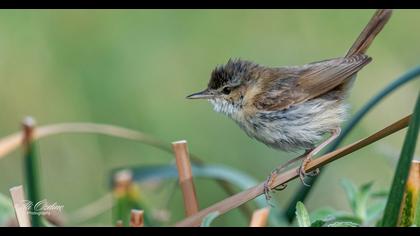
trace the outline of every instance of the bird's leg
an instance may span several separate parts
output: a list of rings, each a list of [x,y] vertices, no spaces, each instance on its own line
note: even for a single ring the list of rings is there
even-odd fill
[[[294,158],[279,166],[270,173],[272,174],[269,175],[264,183],[264,194],[267,201],[268,202],[271,198],[270,193],[272,189],[271,186],[273,180],[275,176],[279,174],[282,170],[290,165],[295,162],[305,157],[306,157],[310,150],[308,150],[303,154],[295,158]],[[275,190],[279,190],[279,191],[284,189],[287,187],[286,184],[282,184],[284,185],[280,185],[278,188],[274,188]]]
[[[304,177],[308,175],[314,176],[318,174],[320,169],[316,169],[314,174],[309,174],[305,172],[306,167],[312,159],[313,156],[315,155],[334,140],[340,135],[341,129],[337,128],[331,131],[331,136],[323,142],[306,154],[306,156],[301,165],[299,169],[299,175],[302,182],[305,186],[311,186],[304,182]]]

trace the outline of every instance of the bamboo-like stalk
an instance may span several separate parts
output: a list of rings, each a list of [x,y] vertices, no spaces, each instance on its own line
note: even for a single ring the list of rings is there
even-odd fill
[[[98,134],[121,138],[137,141],[154,147],[172,154],[172,148],[166,143],[152,136],[146,134],[142,132],[108,124],[84,123],[60,123],[43,126],[38,126],[33,135],[33,140],[37,140],[45,137],[67,133],[87,133]],[[15,150],[21,145],[21,141],[23,138],[23,132],[18,132],[0,139],[0,159]],[[231,195],[235,192],[232,186],[227,182],[220,180],[215,180],[218,184],[227,194]],[[190,154],[190,158],[196,165],[205,164],[199,157],[191,153]],[[245,215],[250,216],[250,209],[243,205],[241,209]]]
[[[133,209],[131,210],[130,225],[132,227],[143,227],[144,225],[144,211],[142,210]]]
[[[389,135],[394,133],[406,127],[410,121],[411,115],[409,115],[377,132],[368,137],[324,155],[310,162],[307,167],[308,172],[312,171],[344,156],[360,149]],[[218,211],[221,215],[251,200],[260,195],[264,192],[264,181],[256,186],[225,199],[175,224],[175,226],[181,227],[190,226],[198,226],[206,215],[212,212]],[[298,177],[298,167],[297,167],[273,177],[273,187],[284,184]]]
[[[10,192],[15,212],[19,227],[31,227],[31,223],[25,202],[25,196],[23,188],[23,186],[21,185],[10,188]]]
[[[268,217],[270,212],[270,208],[266,207],[255,211],[254,212],[251,219],[250,226],[251,227],[265,227],[267,224]]]
[[[400,208],[400,212],[398,222],[398,226],[406,227],[413,225],[419,225],[420,221],[415,219],[420,219],[420,214],[415,210],[420,209],[419,203],[420,201],[420,161],[416,160],[413,160],[411,166],[408,179],[406,185],[403,200]]]
[[[189,159],[189,154],[186,140],[181,141],[173,142],[172,145],[176,160],[177,170],[178,168],[179,181],[183,195],[186,217],[197,213],[199,208],[194,185],[192,173],[191,166]]]

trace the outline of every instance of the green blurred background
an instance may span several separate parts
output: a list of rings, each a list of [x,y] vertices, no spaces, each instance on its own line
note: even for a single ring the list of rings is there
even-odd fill
[[[296,155],[275,151],[247,137],[236,124],[223,115],[215,113],[208,102],[186,100],[184,96],[205,88],[211,71],[216,65],[225,63],[230,57],[238,57],[271,66],[296,65],[343,55],[356,38],[375,10],[1,10],[0,18],[0,137],[19,131],[22,118],[27,115],[34,116],[40,125],[64,122],[92,122],[113,124],[142,131],[169,142],[184,139],[188,141],[190,151],[209,163],[227,165],[243,171],[259,180],[265,179],[273,167]],[[108,169],[122,166],[173,163],[172,156],[152,147],[129,141],[96,135],[66,134],[40,140],[42,197],[63,204],[65,212],[71,212],[99,198],[108,192]],[[374,61],[360,72],[349,99],[353,113],[390,82],[411,68],[419,64],[420,10],[396,10],[389,22],[368,51]],[[306,204],[309,211],[326,205],[341,210],[349,209],[344,193],[339,184],[340,178],[347,178],[358,184],[374,180],[376,189],[389,189],[405,132],[402,131],[331,164],[324,172]],[[420,83],[416,81],[403,87],[387,98],[357,126],[345,143],[364,137],[412,112]],[[0,192],[9,196],[8,189],[23,182],[22,149],[0,159]],[[205,207],[228,196],[211,180],[197,180],[196,185],[200,206]],[[215,220],[214,225],[246,226],[249,220],[236,209]],[[151,191],[144,185],[143,196],[151,208],[161,208],[167,191]],[[184,213],[181,194],[178,189],[170,203],[171,223],[182,219]],[[286,189],[274,196],[283,207],[301,183],[293,180]],[[82,225],[111,225],[111,213],[108,212]],[[417,146],[416,157],[420,156],[420,150]]]

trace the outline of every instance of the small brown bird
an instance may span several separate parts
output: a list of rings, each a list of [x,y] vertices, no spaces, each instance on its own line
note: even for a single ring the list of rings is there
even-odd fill
[[[345,99],[351,85],[359,71],[373,59],[364,54],[375,37],[380,32],[391,16],[392,10],[382,9],[376,11],[372,18],[344,57],[315,62],[299,66],[273,67],[263,66],[249,61],[237,59],[228,61],[225,65],[217,67],[213,70],[207,89],[186,97],[190,99],[208,99],[212,104],[216,112],[224,113],[236,122],[248,135],[273,148],[288,151],[305,150],[304,154],[287,162],[274,170],[265,182],[265,195],[268,200],[270,196],[272,178],[284,168],[298,160],[303,159],[299,172],[301,181],[305,184],[304,177],[308,175],[305,168],[313,156],[330,143],[340,134],[340,125],[346,119],[347,107]],[[325,134],[331,134],[328,138],[322,141]]]

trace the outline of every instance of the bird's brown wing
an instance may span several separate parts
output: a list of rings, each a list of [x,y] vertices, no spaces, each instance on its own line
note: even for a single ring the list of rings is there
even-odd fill
[[[335,88],[340,85],[371,61],[371,58],[363,54],[358,54],[350,57],[338,58],[308,64],[301,67],[281,68],[277,76],[271,76],[266,78],[262,78],[260,82],[260,92],[255,96],[254,105],[260,110],[264,110],[269,111],[286,109],[292,105],[298,104],[321,95]]]

